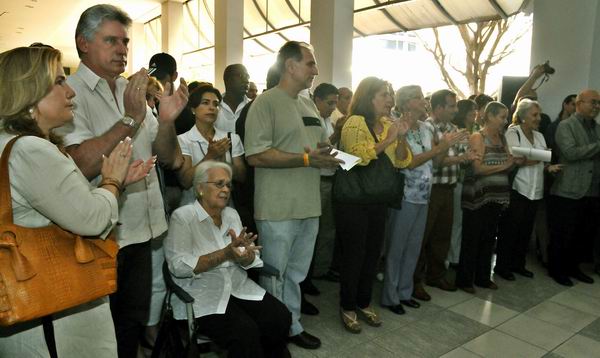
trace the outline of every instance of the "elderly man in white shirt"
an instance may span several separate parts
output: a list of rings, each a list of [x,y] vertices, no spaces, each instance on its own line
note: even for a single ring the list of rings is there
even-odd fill
[[[243,108],[251,101],[246,95],[249,84],[249,75],[246,68],[241,64],[233,64],[225,67],[223,78],[225,86],[225,92],[222,100],[219,106],[219,111],[217,120],[215,123],[215,127],[225,132],[230,132],[235,133],[236,122]]]
[[[148,80],[147,72],[143,69],[132,76],[129,82],[119,75],[125,71],[129,43],[128,30],[132,20],[120,8],[104,4],[90,7],[81,14],[76,30],[76,45],[81,61],[78,70],[66,80],[76,93],[73,123],[60,128],[67,150],[83,173],[89,180],[98,181],[103,155],[108,155],[116,145],[128,136],[133,138],[133,159],[147,158],[155,154],[163,165],[177,168],[183,161],[176,137],[174,121],[187,102],[187,87],[184,81],[174,94],[162,96],[159,118],[155,118],[147,109],[145,96]],[[148,319],[152,276],[150,240],[158,237],[167,230],[164,208],[156,173],[152,171],[145,179],[129,186],[120,201],[120,224],[115,231],[120,249],[118,256],[118,291],[111,296],[111,306],[120,357],[131,357],[137,355],[138,343]],[[170,87],[164,91],[170,93]]]
[[[165,255],[175,282],[182,287],[195,299],[193,309],[199,333],[207,336],[220,346],[228,350],[228,357],[281,357],[286,350],[287,333],[291,324],[291,315],[285,306],[248,277],[245,270],[264,265],[258,254],[259,246],[254,245],[255,235],[246,232],[236,211],[227,205],[231,192],[232,168],[226,163],[209,160],[201,163],[195,168],[193,184],[198,200],[175,211],[171,218],[169,234],[164,243]],[[172,301],[175,319],[186,319],[185,305],[175,297]]]

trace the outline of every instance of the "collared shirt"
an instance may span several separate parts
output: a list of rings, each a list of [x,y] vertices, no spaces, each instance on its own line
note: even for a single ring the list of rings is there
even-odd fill
[[[543,198],[544,190],[544,162],[540,162],[536,164],[520,167],[514,179],[512,188],[530,200],[538,200]],[[520,125],[509,127],[505,134],[506,141],[510,152],[512,153],[512,147],[520,147],[546,150],[547,147],[544,136],[538,131],[533,130],[533,144],[529,141],[522,130]]]
[[[195,318],[213,314],[224,314],[230,297],[234,296],[240,299],[257,301],[261,301],[266,291],[248,278],[245,270],[254,267],[262,267],[263,263],[257,252],[253,262],[248,267],[243,267],[232,261],[226,261],[215,267],[199,274],[195,274],[194,270],[200,257],[222,249],[231,243],[231,238],[227,232],[231,229],[238,235],[242,230],[242,224],[239,216],[234,209],[227,207],[222,210],[222,224],[218,228],[201,205],[196,201],[192,204],[186,205],[174,211],[171,218],[168,236],[164,242],[165,257],[175,282],[186,290],[195,300],[193,306]],[[186,319],[185,304],[173,295],[172,303],[175,319]]]
[[[341,118],[345,116],[340,110],[336,107],[330,116],[331,121],[334,126],[338,120]]]
[[[455,164],[447,166],[438,165],[433,167],[433,184],[453,184],[457,183],[460,168],[458,164]],[[445,133],[450,133],[458,131],[457,126],[451,123],[446,123],[439,121],[436,123],[431,116],[425,122],[433,133],[436,143],[440,141]],[[462,151],[457,144],[448,148],[447,157],[455,157],[460,155]]]
[[[251,101],[248,97],[244,96],[243,99],[234,111],[229,106],[225,101],[221,101],[218,114],[217,119],[215,123],[215,127],[223,131],[235,133],[235,124],[241,112],[245,105]]]
[[[73,75],[67,77],[67,82],[73,89],[76,95],[73,99],[74,106],[74,121],[60,128],[56,131],[63,135],[66,146],[81,144],[86,140],[101,136],[111,129],[124,115],[124,106],[123,95],[128,82],[125,78],[119,77],[116,81],[115,97],[110,89],[107,81],[98,76],[81,62],[78,69]],[[167,230],[167,226],[162,196],[156,170],[151,170],[147,177],[135,183],[128,185],[120,200],[120,224],[116,229],[117,241],[121,248],[131,244],[144,242],[159,236]],[[151,112],[147,110],[145,119],[132,139],[133,151],[132,160],[141,159],[146,160],[153,155],[152,146],[158,131],[158,122]],[[94,184],[100,182],[100,175],[93,180]]]
[[[404,196],[403,200],[415,204],[428,204],[431,195],[433,164],[433,160],[431,159],[415,168],[410,169],[408,168],[402,170],[405,176]],[[407,132],[406,139],[413,156],[432,150],[433,134],[430,126],[424,122],[417,121],[418,129],[416,130],[411,129]]]
[[[319,116],[322,125],[325,131],[325,133],[328,139],[334,132],[334,128],[332,124],[331,117],[331,116],[327,118],[323,118]],[[334,175],[336,171],[336,169],[331,169],[325,168],[320,170],[320,175],[330,177]]]
[[[178,136],[178,141],[183,155],[191,157],[192,166],[198,164],[205,156],[208,151],[209,142],[201,134],[196,126],[193,126],[189,131]],[[226,151],[225,158],[227,163],[232,164],[232,154],[234,158],[244,155],[244,149],[238,134],[231,133],[231,151]],[[183,196],[181,201],[181,205],[189,204],[196,200],[193,188],[189,188],[183,192]],[[215,133],[213,139],[216,141],[227,137],[227,132],[215,128]]]

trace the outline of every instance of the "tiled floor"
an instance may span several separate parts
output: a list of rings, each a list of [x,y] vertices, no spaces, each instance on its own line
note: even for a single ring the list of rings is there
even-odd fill
[[[399,316],[378,306],[381,284],[375,284],[374,302],[384,321],[382,327],[374,328],[363,324],[363,332],[357,335],[346,333],[341,324],[338,311],[338,284],[322,281],[314,281],[322,292],[320,296],[307,298],[322,311],[319,316],[303,316],[302,321],[307,331],[321,338],[323,347],[315,351],[304,350],[290,344],[292,357],[443,357],[447,358],[494,357],[552,357],[581,358],[600,357],[600,277],[594,275],[597,282],[592,285],[577,283],[573,288],[567,288],[554,283],[532,257],[528,268],[535,272],[535,279],[529,279],[518,276],[516,281],[511,282],[495,277],[496,282],[501,288],[497,291],[478,289],[475,296],[460,291],[452,293],[429,287],[427,289],[433,298],[418,309],[406,308],[407,314]]]

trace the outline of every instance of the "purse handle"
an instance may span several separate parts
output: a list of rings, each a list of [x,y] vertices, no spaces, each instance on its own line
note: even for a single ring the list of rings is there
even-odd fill
[[[0,224],[13,224],[12,201],[11,197],[8,162],[10,154],[14,144],[23,135],[19,135],[10,140],[6,145],[2,153],[0,160]]]

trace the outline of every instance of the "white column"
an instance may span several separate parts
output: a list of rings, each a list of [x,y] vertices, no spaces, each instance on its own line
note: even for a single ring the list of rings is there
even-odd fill
[[[531,66],[550,60],[550,65],[556,69],[556,73],[537,91],[543,110],[553,118],[557,115],[561,108],[562,99],[572,93],[577,93],[586,88],[600,89],[600,2],[596,0],[535,0],[533,7],[533,21]]]
[[[142,67],[148,68],[148,65],[145,50],[145,45],[144,24],[137,22],[133,22],[129,30],[130,45],[127,62],[128,60],[127,73],[131,75],[136,72]]]
[[[179,64],[182,58],[183,20],[183,3],[176,1],[166,1],[161,4],[161,33],[162,51],[167,53],[174,57]]]
[[[215,81],[215,86],[224,92],[223,74],[224,70],[227,65],[238,63],[242,63],[243,55],[243,32],[244,10],[244,0],[219,0],[214,2],[215,10]]]
[[[314,86],[324,82],[332,83],[337,87],[351,87],[352,80],[351,66],[352,62],[353,18],[354,0],[311,0],[311,43],[314,48],[320,75],[315,80]]]

